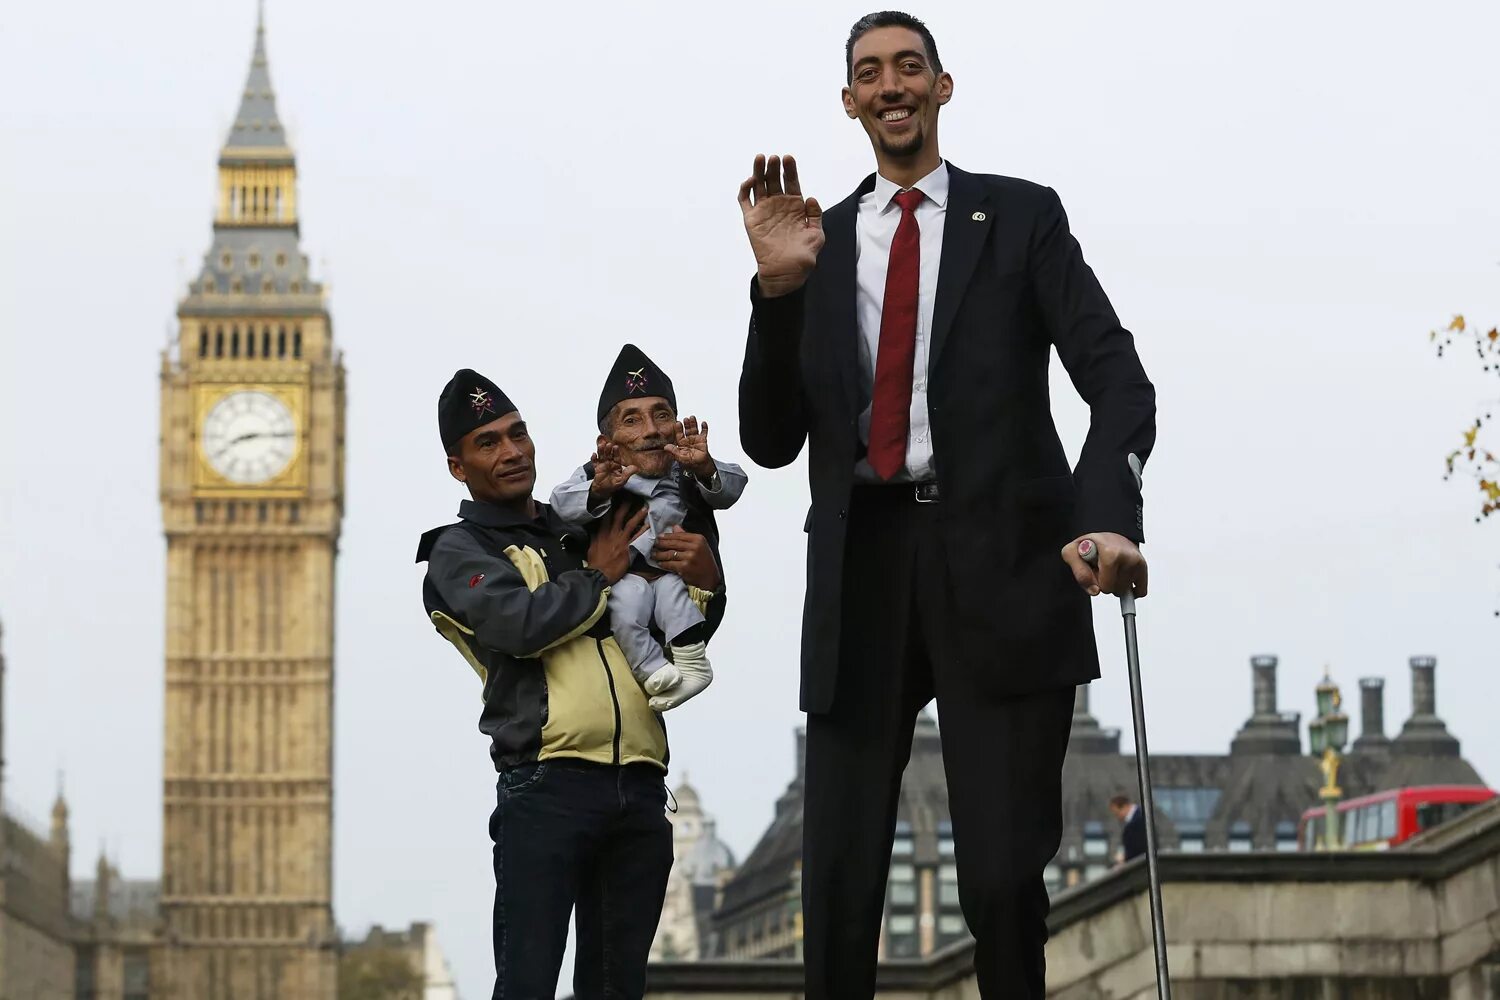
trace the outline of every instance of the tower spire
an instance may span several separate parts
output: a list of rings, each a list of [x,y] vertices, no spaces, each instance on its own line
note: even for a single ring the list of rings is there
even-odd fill
[[[278,116],[270,77],[265,37],[264,0],[258,0],[256,33],[251,62],[235,119],[225,144],[223,159],[254,158],[264,160],[268,154],[275,158],[291,158],[283,128]]]

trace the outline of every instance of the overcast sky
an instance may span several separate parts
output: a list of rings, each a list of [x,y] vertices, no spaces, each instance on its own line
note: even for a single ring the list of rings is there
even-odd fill
[[[1442,459],[1495,384],[1463,355],[1437,361],[1425,333],[1457,311],[1488,327],[1500,321],[1500,82],[1493,61],[1500,11],[1493,3],[930,3],[922,6],[957,88],[942,116],[942,152],[964,169],[1017,175],[1055,186],[1159,393],[1159,440],[1145,477],[1152,590],[1139,619],[1153,749],[1221,753],[1250,710],[1250,655],[1279,654],[1281,706],[1308,714],[1325,663],[1352,697],[1359,676],[1385,675],[1389,730],[1409,715],[1408,655],[1438,656],[1438,708],[1482,774],[1500,782],[1500,729],[1494,725],[1500,526],[1473,524],[1474,488],[1441,480]],[[735,396],[752,263],[733,196],[756,151],[797,153],[806,190],[833,204],[873,168],[865,136],[839,107],[844,34],[863,8],[769,0],[755,4],[406,4],[271,0],[267,13],[272,76],[299,160],[304,248],[330,285],[335,334],[348,362],[348,499],[338,574],[335,915],[346,931],[432,919],[469,1000],[490,990],[488,815],[494,792],[473,674],[424,621],[412,552],[420,531],[451,519],[461,494],[444,472],[433,401],[453,369],[472,365],[496,379],[520,405],[535,432],[542,493],[589,454],[597,386],[622,341],[637,341],[673,375],[683,410],[711,420],[713,453],[739,462]],[[237,103],[253,41],[253,2],[11,3],[0,39],[0,623],[5,630],[7,797],[43,818],[64,769],[80,877],[104,844],[131,878],[160,871],[164,551],[157,494],[158,371],[177,303],[209,243],[216,159]],[[715,686],[672,718],[674,782],[688,772],[739,857],[752,848],[792,770],[806,481],[801,465],[751,472],[745,500],[721,520],[732,600],[714,648]],[[1104,724],[1130,727],[1116,604],[1095,604],[1105,668],[1093,701]],[[1088,415],[1054,365],[1059,428],[1076,456]]]

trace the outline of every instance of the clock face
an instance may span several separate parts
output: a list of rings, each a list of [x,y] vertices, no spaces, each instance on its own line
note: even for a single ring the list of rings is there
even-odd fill
[[[203,452],[212,468],[231,483],[251,485],[268,482],[287,469],[296,451],[296,428],[291,409],[279,398],[264,391],[246,390],[231,393],[219,400],[207,413],[202,431]]]

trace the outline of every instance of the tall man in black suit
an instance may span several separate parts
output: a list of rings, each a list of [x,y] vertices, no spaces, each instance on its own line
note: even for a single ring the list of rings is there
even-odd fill
[[[919,707],[937,698],[953,823],[961,905],[975,939],[978,983],[985,997],[1041,998],[1048,900],[1041,874],[1061,840],[1060,778],[1075,686],[1099,675],[1087,593],[1146,592],[1140,494],[1126,456],[1146,459],[1154,441],[1154,391],[1105,294],[1082,256],[1055,192],[1023,180],[962,172],[938,154],[938,115],[954,93],[930,32],[910,15],[884,11],[859,20],[848,39],[844,107],[870,137],[878,171],[826,214],[801,192],[794,160],[759,157],[739,196],[757,267],[740,393],[741,443],[763,467],[784,467],[809,445],[808,576],[802,635],[802,708],[808,713],[803,891],[807,993],[810,1000],[871,997],[898,790]],[[1071,474],[1050,413],[1047,367],[1053,346],[1091,412],[1090,432]],[[1098,573],[1077,554],[1084,537],[1099,547]]]

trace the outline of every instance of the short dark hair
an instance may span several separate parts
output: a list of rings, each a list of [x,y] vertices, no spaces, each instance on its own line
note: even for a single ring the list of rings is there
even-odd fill
[[[1109,801],[1109,806],[1113,808],[1124,808],[1134,804],[1128,796],[1121,794],[1115,794]]]
[[[936,75],[943,72],[935,41],[927,26],[919,19],[904,12],[887,10],[871,13],[861,18],[852,26],[846,45],[846,81],[852,83],[853,49],[858,39],[871,30],[886,27],[903,27],[912,30],[921,36],[932,68]]]

